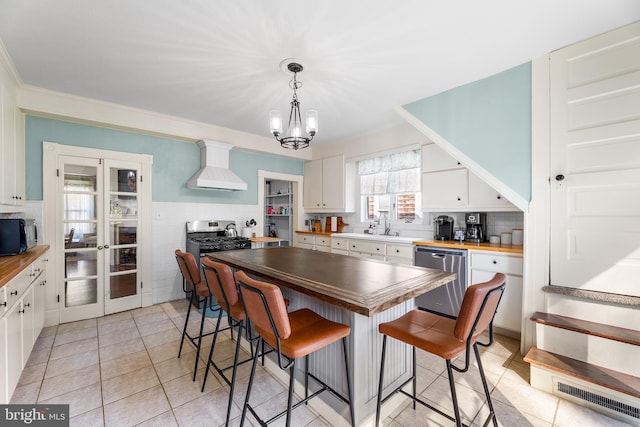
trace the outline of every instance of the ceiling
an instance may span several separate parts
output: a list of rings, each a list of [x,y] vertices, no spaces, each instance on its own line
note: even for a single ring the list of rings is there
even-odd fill
[[[287,117],[292,93],[288,85],[291,76],[280,70],[279,64],[284,58],[299,58],[306,69],[297,76],[304,85],[298,92],[302,110],[315,109],[319,114],[319,131],[313,143],[324,143],[391,126],[401,121],[393,108],[496,73],[515,66],[559,48],[640,19],[640,0],[324,0],[233,0],[135,0],[0,0],[0,36],[24,84],[162,113],[260,135],[268,135],[268,112],[277,108]]]

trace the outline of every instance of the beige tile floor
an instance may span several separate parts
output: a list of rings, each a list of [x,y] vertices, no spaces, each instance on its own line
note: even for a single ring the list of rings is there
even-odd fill
[[[176,358],[187,307],[187,300],[180,300],[98,318],[45,328],[38,339],[12,399],[12,403],[70,403],[71,426],[223,426],[226,413],[228,386],[216,375],[209,375],[204,393],[200,393],[208,347],[202,352],[196,382],[191,381],[196,353],[193,346],[185,344],[181,358]],[[503,427],[523,426],[550,427],[622,426],[627,424],[531,388],[528,384],[529,370],[519,353],[517,341],[498,335],[493,346],[481,352],[499,423]],[[422,397],[450,412],[451,407],[448,385],[443,361],[419,351],[419,376],[418,387]],[[461,409],[466,421],[474,426],[480,425],[488,413],[477,372],[472,366],[469,373],[456,376]],[[261,367],[257,374],[251,400],[261,415],[268,416],[277,412],[286,405],[286,387]],[[408,398],[404,404],[383,421],[387,427],[431,426],[446,426],[453,424],[419,405],[414,412]],[[250,367],[246,364],[240,368],[231,425],[238,426]],[[331,425],[306,405],[295,410],[292,425],[318,427]],[[232,360],[234,344],[226,333],[217,344],[214,359],[224,366]],[[189,328],[194,334],[199,326],[199,315],[192,316]],[[213,320],[207,319],[207,330],[213,330]],[[281,419],[273,425],[285,425]]]

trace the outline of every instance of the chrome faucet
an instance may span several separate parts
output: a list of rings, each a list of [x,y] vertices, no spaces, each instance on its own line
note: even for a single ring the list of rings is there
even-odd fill
[[[387,220],[387,216],[384,214],[380,214],[379,225],[383,217],[384,219],[384,235],[390,235],[391,229],[390,225],[388,225]]]

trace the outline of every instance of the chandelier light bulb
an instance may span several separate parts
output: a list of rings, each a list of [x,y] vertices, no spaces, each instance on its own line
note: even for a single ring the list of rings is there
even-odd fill
[[[317,130],[318,126],[318,115],[317,111],[313,110],[310,110],[306,112],[306,132],[311,135],[314,136]]]
[[[271,112],[270,110],[270,127],[271,133],[275,136],[277,136],[282,133],[282,116],[280,111],[276,110],[272,110]]]

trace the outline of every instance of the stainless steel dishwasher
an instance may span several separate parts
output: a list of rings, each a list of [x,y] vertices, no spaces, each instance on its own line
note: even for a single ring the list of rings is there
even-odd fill
[[[456,273],[457,277],[454,281],[441,286],[415,298],[416,306],[424,310],[454,318],[458,316],[466,288],[466,271],[467,265],[466,260],[467,250],[447,249],[417,246],[415,250],[414,265],[417,266],[431,268]]]

